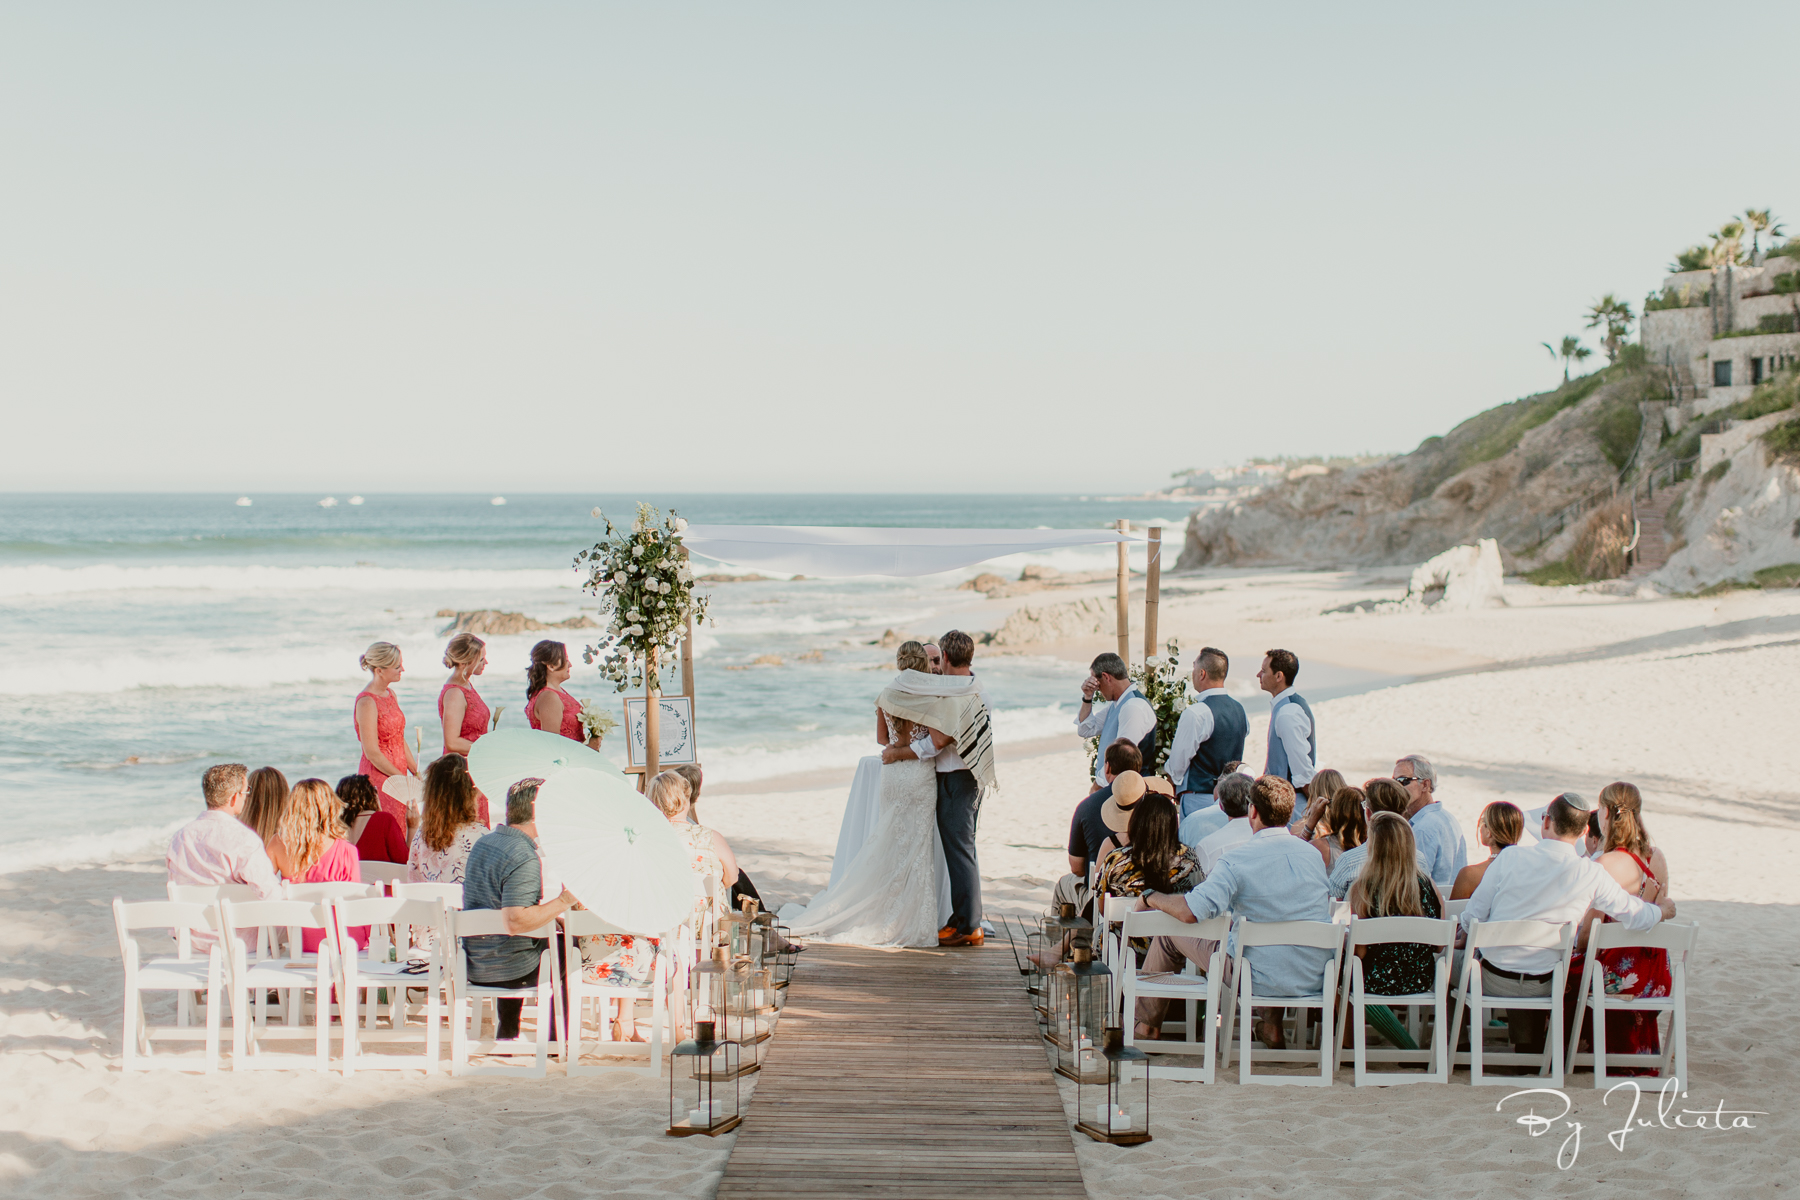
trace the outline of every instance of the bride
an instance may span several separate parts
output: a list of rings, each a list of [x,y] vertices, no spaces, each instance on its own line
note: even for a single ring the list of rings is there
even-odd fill
[[[873,946],[936,947],[940,925],[939,878],[947,873],[936,817],[937,792],[932,731],[909,721],[897,719],[877,708],[877,736],[884,746],[909,748],[914,756],[879,766],[879,815],[875,825],[849,864],[834,863],[833,882],[802,911],[796,904],[784,908],[779,916],[790,925],[792,935],[818,941]],[[929,671],[928,661],[921,643],[912,640],[900,646],[895,665],[903,671]]]

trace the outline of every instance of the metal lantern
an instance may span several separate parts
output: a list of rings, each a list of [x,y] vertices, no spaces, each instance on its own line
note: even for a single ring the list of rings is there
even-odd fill
[[[757,915],[756,920],[762,931],[763,945],[762,963],[772,970],[776,988],[784,990],[790,983],[793,968],[798,956],[787,928],[775,919],[772,914],[765,912]],[[778,937],[782,945],[778,948],[776,944]],[[778,994],[777,1000],[778,1006],[782,999]]]
[[[732,963],[722,946],[711,960],[698,964],[690,973],[690,1009],[696,1021],[710,1021],[724,1038],[740,1047],[735,1071],[742,1076],[759,1070],[762,1045],[772,1034],[775,990],[770,972]]]
[[[1044,952],[1044,941],[1042,933],[1034,930],[1026,935],[1027,957],[1025,974],[1027,995],[1031,1000],[1041,1031],[1048,1021],[1048,976],[1043,964],[1047,961]]]
[[[671,1052],[668,1136],[684,1137],[699,1134],[717,1136],[738,1126],[741,1121],[740,1046],[731,1040],[714,1040],[715,1026],[712,1021],[700,1021],[695,1024],[695,1038],[678,1043]]]
[[[760,963],[764,950],[764,940],[763,932],[754,915],[747,911],[740,913],[725,913],[721,921],[721,943],[726,946],[732,959],[737,960],[748,959],[752,962]]]
[[[1075,1081],[1098,1082],[1105,1078],[1106,1066],[1102,1051],[1106,1032],[1111,1023],[1111,974],[1105,963],[1093,962],[1091,946],[1076,946],[1070,962],[1059,965],[1053,974],[1055,1006],[1050,1040],[1055,1047],[1057,1072]]]
[[[1074,903],[1061,903],[1052,914],[1043,919],[1038,937],[1040,943],[1032,949],[1034,965],[1048,977],[1041,981],[1037,997],[1040,1025],[1049,1030],[1054,1029],[1055,995],[1057,984],[1054,975],[1055,967],[1066,960],[1075,945],[1091,945],[1092,922],[1077,915]]]
[[[1152,1140],[1149,1129],[1150,1103],[1148,1057],[1142,1050],[1123,1045],[1123,1029],[1111,1026],[1104,1031],[1100,1060],[1104,1068],[1092,1081],[1084,1075],[1078,1080],[1077,1121],[1074,1127],[1095,1140],[1116,1145],[1135,1145]]]

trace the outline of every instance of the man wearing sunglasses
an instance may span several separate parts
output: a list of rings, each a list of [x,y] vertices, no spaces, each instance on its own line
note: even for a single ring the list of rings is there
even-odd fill
[[[1393,778],[1407,790],[1409,802],[1405,815],[1413,827],[1417,851],[1427,865],[1429,875],[1447,894],[1458,874],[1467,864],[1466,842],[1459,824],[1435,798],[1435,769],[1427,758],[1416,754],[1404,757],[1396,762]]]

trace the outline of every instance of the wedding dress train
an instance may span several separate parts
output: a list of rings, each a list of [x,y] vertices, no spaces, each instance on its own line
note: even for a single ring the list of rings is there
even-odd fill
[[[879,813],[873,830],[847,864],[834,863],[833,882],[805,907],[786,905],[779,914],[796,939],[873,946],[936,947],[940,921],[940,876],[947,881],[947,870],[936,820],[937,786],[934,768],[929,760],[907,760],[879,767]]]

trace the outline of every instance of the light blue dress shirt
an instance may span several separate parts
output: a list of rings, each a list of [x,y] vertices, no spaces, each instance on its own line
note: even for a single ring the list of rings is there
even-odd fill
[[[1203,838],[1225,827],[1231,818],[1215,803],[1211,803],[1190,813],[1182,818],[1179,825],[1179,836],[1182,844],[1195,848]]]
[[[1411,819],[1417,851],[1425,865],[1424,869],[1441,890],[1448,891],[1458,873],[1468,865],[1466,843],[1459,825],[1438,801],[1420,809]]]
[[[1214,865],[1213,873],[1185,899],[1198,920],[1207,920],[1227,912],[1257,922],[1331,920],[1326,874],[1320,853],[1309,844],[1290,835],[1285,828],[1259,830],[1249,841],[1234,847]],[[1328,949],[1291,946],[1252,946],[1245,952],[1256,994],[1273,997],[1317,996],[1332,952]],[[1236,955],[1235,929],[1227,949]]]
[[[1370,850],[1366,842],[1339,855],[1328,876],[1328,886],[1332,899],[1346,900],[1349,889],[1359,874]],[[1415,845],[1415,859],[1421,872],[1430,875],[1427,858]],[[1446,884],[1442,888],[1447,891],[1450,885]]]

